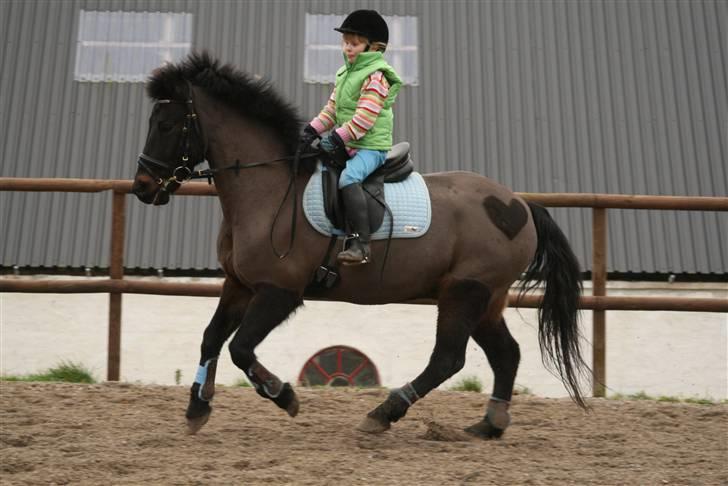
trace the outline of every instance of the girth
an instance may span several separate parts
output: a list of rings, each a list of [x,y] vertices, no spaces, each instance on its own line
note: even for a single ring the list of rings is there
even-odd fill
[[[413,172],[414,167],[409,154],[410,146],[406,141],[392,147],[388,154],[384,164],[364,180],[362,184],[367,199],[370,228],[371,233],[376,232],[382,224],[386,207],[384,192],[384,183],[402,182]],[[344,167],[327,160],[323,162],[326,170],[322,171],[322,184],[325,212],[334,227],[344,232],[346,231],[345,215],[344,206],[338,188],[338,182]]]

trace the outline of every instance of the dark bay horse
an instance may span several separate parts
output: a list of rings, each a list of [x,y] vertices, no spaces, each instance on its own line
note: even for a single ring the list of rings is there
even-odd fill
[[[174,190],[192,174],[195,165],[207,159],[218,192],[224,218],[217,242],[218,257],[225,276],[220,302],[203,336],[199,366],[186,414],[189,431],[195,434],[210,418],[217,357],[228,337],[232,361],[245,373],[260,395],[269,399],[293,417],[299,412],[298,400],[290,383],[283,383],[256,359],[255,347],[302,304],[313,275],[327,253],[329,239],[316,232],[305,220],[301,207],[301,192],[313,170],[310,161],[294,161],[301,124],[298,114],[267,82],[256,80],[212,58],[208,53],[194,53],[178,64],[170,64],[153,71],[146,88],[155,103],[149,122],[149,130],[133,186],[133,192],[144,204],[166,204]],[[580,268],[567,240],[545,209],[525,202],[503,185],[471,172],[446,172],[424,176],[431,197],[432,221],[429,231],[419,238],[392,240],[382,279],[377,265],[384,257],[386,241],[372,242],[374,264],[340,268],[340,283],[318,297],[360,304],[381,304],[436,298],[438,307],[436,342],[429,362],[417,378],[391,391],[387,399],[367,415],[359,429],[378,434],[405,415],[408,408],[462,368],[469,338],[482,347],[494,373],[494,387],[483,419],[465,430],[483,438],[500,437],[510,421],[509,407],[520,356],[519,346],[510,334],[503,317],[510,286],[523,274],[524,290],[543,284],[546,291],[539,312],[539,338],[544,362],[556,369],[574,401],[584,407],[578,376],[586,367],[580,355],[577,310],[581,291]],[[294,215],[299,222],[292,233]]]

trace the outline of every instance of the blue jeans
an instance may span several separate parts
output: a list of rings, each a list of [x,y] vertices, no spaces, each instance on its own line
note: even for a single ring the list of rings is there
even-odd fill
[[[386,159],[387,151],[383,151],[359,149],[353,158],[347,161],[346,167],[342,172],[339,181],[339,188],[343,188],[351,184],[363,182],[370,174],[383,165]]]

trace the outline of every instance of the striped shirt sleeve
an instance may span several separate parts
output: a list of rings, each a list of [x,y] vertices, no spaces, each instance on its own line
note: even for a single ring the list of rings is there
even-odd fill
[[[369,76],[361,88],[360,97],[353,118],[336,130],[339,135],[345,143],[354,140],[359,140],[372,128],[386,101],[389,91],[390,86],[381,70],[376,72]]]
[[[335,126],[335,120],[336,106],[335,102],[336,92],[335,87],[329,98],[327,103],[321,111],[309,124],[316,130],[319,135],[331,129]]]

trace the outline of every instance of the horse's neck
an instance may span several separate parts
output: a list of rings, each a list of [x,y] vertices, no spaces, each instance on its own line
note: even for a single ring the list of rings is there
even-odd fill
[[[272,160],[286,156],[284,145],[278,140],[270,129],[245,118],[217,101],[203,95],[197,97],[201,102],[197,108],[203,132],[207,138],[208,148],[208,160],[212,169],[221,169],[234,165],[238,160],[242,166],[254,163]],[[229,222],[244,225],[252,230],[269,229],[267,221],[281,202],[289,181],[289,168],[284,162],[247,169],[242,169],[238,172],[231,170],[222,170],[215,175],[215,183],[222,207],[224,216]]]

